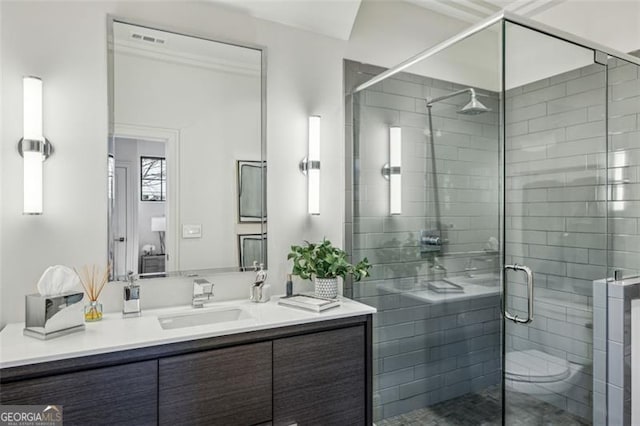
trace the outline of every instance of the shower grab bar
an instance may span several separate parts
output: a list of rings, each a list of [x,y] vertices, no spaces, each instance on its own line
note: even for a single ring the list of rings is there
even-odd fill
[[[520,318],[516,315],[510,314],[506,309],[506,299],[505,304],[504,314],[505,318],[513,321],[516,323],[525,324],[529,323],[533,321],[533,309],[534,295],[533,291],[534,285],[534,278],[532,270],[528,267],[523,265],[513,264],[515,265],[505,265],[504,267],[505,271],[510,269],[516,271],[520,271],[525,272],[527,279],[527,288],[528,310],[526,318]],[[506,281],[506,275],[505,278]]]

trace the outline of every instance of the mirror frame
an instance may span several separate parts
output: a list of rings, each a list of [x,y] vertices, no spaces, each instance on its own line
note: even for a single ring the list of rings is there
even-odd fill
[[[114,81],[114,23],[120,23],[127,24],[199,39],[259,51],[261,58],[261,74],[260,78],[261,90],[261,115],[260,160],[263,168],[266,169],[267,120],[267,50],[265,46],[249,43],[233,41],[223,37],[214,38],[210,35],[189,31],[170,26],[160,25],[151,22],[107,14],[107,38],[106,42],[107,58],[107,83],[108,131],[106,136],[107,150],[106,176],[107,184],[107,261],[110,266],[109,281],[116,281],[119,277],[114,277],[114,266],[111,261],[114,244],[112,236],[113,198],[111,193],[114,189],[111,180],[110,171],[113,157],[110,151],[110,138],[114,133],[115,129],[114,116],[114,96],[115,92]],[[136,274],[136,276],[143,278],[191,277],[216,273],[242,272],[253,268],[247,268],[238,265],[194,270],[178,270],[159,273]],[[265,194],[261,200],[263,216],[260,222],[261,233],[264,237],[261,252],[261,262],[267,269],[267,222],[265,201],[269,194]],[[263,190],[267,192],[267,173],[264,169],[262,176],[264,177]],[[237,241],[233,241],[233,246],[237,246]],[[236,182],[230,182],[235,188]]]

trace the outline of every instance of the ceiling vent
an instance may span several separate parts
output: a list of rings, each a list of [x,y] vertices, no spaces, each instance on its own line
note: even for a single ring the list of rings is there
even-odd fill
[[[135,40],[153,44],[161,44],[161,45],[165,44],[165,40],[151,36],[138,33],[131,33],[131,38]]]

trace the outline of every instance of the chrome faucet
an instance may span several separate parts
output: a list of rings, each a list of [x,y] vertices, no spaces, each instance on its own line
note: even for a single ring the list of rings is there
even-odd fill
[[[214,284],[208,280],[199,278],[193,281],[192,304],[193,308],[202,308],[205,302],[207,302],[214,296],[213,292],[213,288]]]

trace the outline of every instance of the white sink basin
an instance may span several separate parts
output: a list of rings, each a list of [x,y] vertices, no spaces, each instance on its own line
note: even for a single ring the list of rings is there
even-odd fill
[[[202,311],[176,314],[158,317],[158,320],[162,328],[166,330],[204,325],[231,322],[253,318],[250,314],[243,309],[235,307],[229,307]]]

